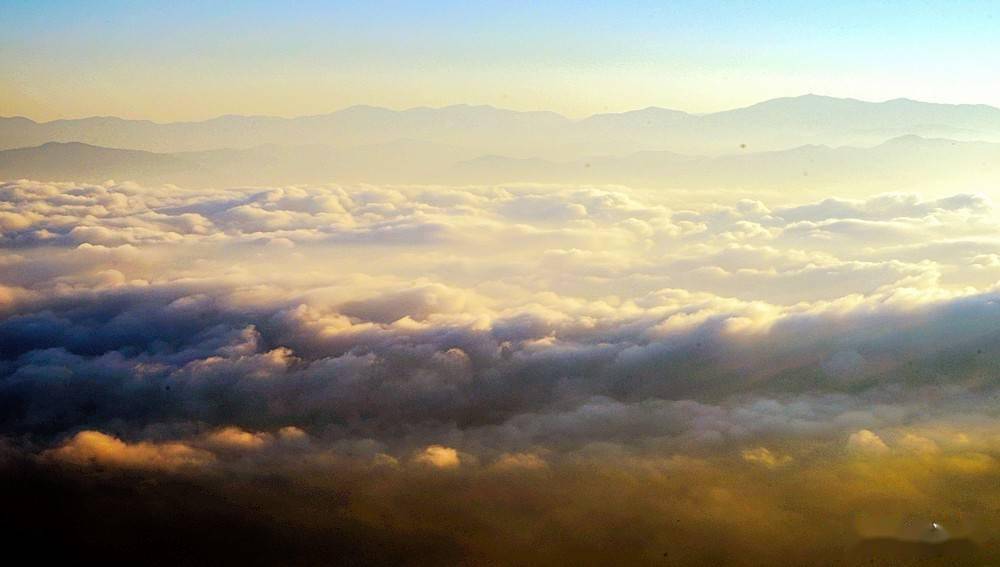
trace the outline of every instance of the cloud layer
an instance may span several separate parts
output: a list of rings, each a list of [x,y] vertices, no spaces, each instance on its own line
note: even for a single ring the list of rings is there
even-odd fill
[[[766,553],[758,538],[778,538],[770,529],[836,549],[825,528],[806,533],[797,525],[834,487],[855,493],[829,516],[855,538],[894,537],[923,542],[914,518],[948,517],[953,535],[984,541],[990,525],[982,509],[960,510],[956,493],[930,481],[932,473],[976,487],[995,471],[1000,431],[994,426],[999,325],[1000,219],[990,200],[977,194],[928,199],[902,194],[790,204],[743,200],[731,204],[679,207],[669,196],[616,187],[515,186],[300,186],[203,192],[122,184],[52,184],[18,180],[0,184],[0,422],[13,447],[45,466],[201,477],[271,471],[303,483],[336,469],[355,484],[351,522],[393,505],[404,523],[417,508],[443,510],[440,503],[398,501],[413,488],[444,494],[465,482],[491,506],[511,506],[490,499],[501,493],[547,510],[573,490],[592,491],[609,477],[651,484],[630,494],[681,502],[673,513],[690,526],[720,526],[734,509],[762,515],[762,532],[733,526],[731,549]],[[618,520],[648,527],[641,554],[672,542],[653,506],[619,510]],[[484,558],[503,553],[482,540],[448,542]],[[483,534],[509,533],[502,525],[525,511],[481,519]],[[559,529],[583,529],[589,499]],[[805,497],[806,486],[824,486],[839,473],[843,477],[815,498]],[[707,546],[674,557],[706,560]],[[868,493],[883,499],[883,511],[864,504]],[[511,488],[526,477],[537,484]]]

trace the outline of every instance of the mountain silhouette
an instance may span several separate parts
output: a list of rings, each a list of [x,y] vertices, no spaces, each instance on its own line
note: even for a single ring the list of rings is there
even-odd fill
[[[577,121],[552,112],[522,112],[486,106],[455,105],[446,107],[396,110],[370,106],[355,106],[328,114],[290,118],[230,115],[202,121],[165,123],[104,117],[37,122],[21,117],[0,118],[0,149],[31,147],[50,142],[80,142],[94,145],[166,153],[223,149],[245,149],[268,145],[294,146],[323,145],[340,148],[389,143],[403,138],[460,147],[481,155],[494,154],[519,158],[574,159],[589,155],[627,154],[647,150],[694,154],[723,154],[744,149],[755,152],[781,150],[808,144],[833,145],[874,145],[905,134],[973,140],[1000,141],[1000,109],[983,105],[935,104],[904,99],[876,102],[807,95],[774,99],[743,108],[701,115],[654,107],[628,112],[599,114]]]

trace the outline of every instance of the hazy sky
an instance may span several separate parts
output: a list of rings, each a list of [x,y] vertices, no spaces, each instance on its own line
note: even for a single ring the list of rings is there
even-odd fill
[[[357,103],[402,107],[475,102],[519,109],[549,109],[575,116],[655,105],[694,111],[710,111],[752,103],[766,98],[811,92],[878,100],[903,96],[925,100],[1000,104],[1000,83],[986,79],[1000,66],[996,37],[1000,3],[985,1],[951,2],[783,2],[485,2],[168,2],[68,1],[48,2],[0,0],[0,114],[46,119],[101,114],[160,120],[195,119],[227,113],[294,115],[326,112]]]

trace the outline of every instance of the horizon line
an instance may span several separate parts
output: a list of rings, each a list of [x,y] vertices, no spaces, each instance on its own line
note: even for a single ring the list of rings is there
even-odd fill
[[[812,98],[872,104],[882,104],[906,102],[940,106],[961,107],[984,107],[1000,111],[1000,107],[984,103],[955,103],[937,102],[904,97],[898,97],[882,100],[869,100],[852,97],[841,97],[812,93],[775,97],[745,105],[708,112],[692,112],[674,108],[653,105],[639,108],[614,112],[599,112],[575,118],[553,110],[540,109],[520,110],[488,104],[458,103],[435,106],[422,105],[403,108],[399,108],[361,103],[350,105],[323,113],[307,114],[291,116],[272,114],[243,114],[227,113],[200,119],[168,121],[161,121],[143,118],[127,118],[115,115],[92,115],[69,118],[57,118],[50,120],[38,120],[22,115],[0,115],[0,119],[24,119],[39,125],[97,119],[110,119],[128,122],[144,122],[156,125],[195,124],[210,122],[227,118],[297,120],[329,116],[355,109],[363,108],[398,113],[418,111],[436,111],[463,107],[488,109],[519,114],[543,114],[554,115],[571,122],[580,122],[599,116],[621,115],[651,110],[661,110],[683,113],[694,117],[707,116],[746,109],[776,101]]]

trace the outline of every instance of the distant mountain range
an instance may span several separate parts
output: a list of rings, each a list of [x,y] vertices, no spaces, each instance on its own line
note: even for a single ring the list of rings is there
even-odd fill
[[[227,116],[200,122],[159,123],[113,118],[90,118],[39,123],[23,118],[0,118],[0,178],[95,181],[111,179],[196,186],[332,182],[447,183],[553,182],[616,183],[655,187],[718,188],[821,188],[835,185],[888,190],[940,184],[967,185],[1000,183],[1000,109],[988,106],[932,104],[903,99],[877,103],[808,95],[771,100],[741,109],[702,115],[659,108],[596,115],[577,121],[551,112],[519,112],[484,106],[456,106],[398,111],[360,105],[327,115],[293,118]]]
[[[448,146],[410,140],[352,148],[263,146],[249,149],[231,149],[168,154],[107,148],[74,142],[66,143],[50,142],[37,147],[0,151],[0,179],[27,178],[52,181],[67,180],[98,182],[110,179],[195,186],[256,185],[329,182],[428,183],[464,184],[518,182],[551,182],[615,184],[670,188],[822,189],[832,187],[863,190],[903,190],[940,185],[956,189],[1000,184],[1000,144],[902,136],[870,148],[849,147],[803,146],[787,150],[702,157],[655,151],[563,161],[486,156]]]
[[[34,146],[50,142],[80,142],[100,146],[168,153],[220,149],[245,149],[265,145],[295,146],[322,145],[339,148],[378,144],[408,139],[460,147],[482,154],[496,154],[523,158],[570,159],[587,155],[619,155],[647,150],[656,150],[690,154],[727,154],[742,148],[752,151],[780,150],[808,144],[841,145],[873,145],[904,134],[967,140],[1000,141],[1000,109],[988,106],[934,104],[901,99],[878,103],[810,95],[775,99],[739,109],[700,115],[654,107],[630,112],[596,115],[577,121],[552,112],[520,112],[485,106],[458,105],[441,108],[417,108],[400,111],[360,105],[329,114],[294,118],[255,116],[226,116],[199,122],[154,123],[149,121],[99,117],[38,123],[22,117],[0,118],[0,150]]]

